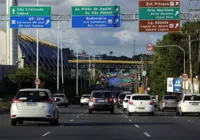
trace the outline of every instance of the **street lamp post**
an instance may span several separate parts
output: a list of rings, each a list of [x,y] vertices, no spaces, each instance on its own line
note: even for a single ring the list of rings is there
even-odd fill
[[[37,34],[36,32],[37,36],[37,40],[36,53],[36,79],[40,78],[39,77],[39,30],[37,27]],[[37,6],[39,6],[39,0],[37,0]],[[38,84],[36,84],[36,89],[38,89]]]

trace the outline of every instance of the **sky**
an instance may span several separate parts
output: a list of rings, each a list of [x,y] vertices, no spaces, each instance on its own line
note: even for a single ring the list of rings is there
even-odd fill
[[[138,54],[151,53],[146,50],[145,46],[147,43],[151,43],[155,44],[157,39],[160,39],[165,33],[144,33],[138,32],[138,21],[121,21],[121,28],[103,28],[93,29],[89,28],[85,29],[79,29],[71,28],[71,21],[65,22],[60,23],[62,40],[64,40],[59,42],[63,47],[72,49],[72,50],[76,51],[77,46],[79,49],[79,51],[84,50],[90,55],[101,54],[109,54],[110,51],[113,51],[113,55],[120,56],[124,55],[125,56],[131,57],[133,53],[133,40],[136,40],[135,45],[135,53]],[[138,13],[138,0],[39,0],[39,6],[52,6],[52,14],[71,14],[71,6],[108,6],[119,5],[121,9],[121,13],[134,13],[134,14]],[[54,21],[51,29],[40,29],[39,32],[40,33],[39,38],[46,41],[50,42],[58,46],[58,23]],[[18,0],[18,6],[32,6],[37,4],[37,0]],[[36,37],[36,29],[19,29],[20,32],[24,34]],[[181,0],[181,12],[187,12],[188,10],[190,0]],[[6,14],[6,0],[0,0],[0,14]],[[0,28],[6,29],[6,22],[0,21]]]

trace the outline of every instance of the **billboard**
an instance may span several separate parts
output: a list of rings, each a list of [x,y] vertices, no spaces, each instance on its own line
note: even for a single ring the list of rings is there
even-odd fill
[[[173,92],[173,79],[175,78],[167,78],[167,92]]]
[[[182,78],[174,78],[173,81],[173,91],[174,93],[178,93],[182,92],[182,87],[183,85]]]

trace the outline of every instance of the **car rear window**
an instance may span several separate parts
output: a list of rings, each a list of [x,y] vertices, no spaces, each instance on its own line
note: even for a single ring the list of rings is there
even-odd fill
[[[48,93],[44,91],[19,91],[16,97],[16,99],[23,98],[27,98],[28,102],[29,100],[34,101],[39,101],[48,100],[49,98]]]
[[[176,100],[178,99],[177,96],[164,96],[164,99],[167,100],[173,99]]]
[[[133,95],[132,100],[151,100],[150,97],[151,96],[134,96]]]
[[[54,97],[64,97],[64,95],[54,95]]]
[[[83,98],[90,98],[90,96],[83,96]]]
[[[192,96],[185,96],[184,100],[187,101],[200,101],[200,96],[194,96],[190,95]]]
[[[153,97],[152,95],[151,99],[155,99],[154,95]]]
[[[111,93],[109,92],[94,92],[92,95],[92,97],[97,98],[110,98],[111,97]]]
[[[130,99],[131,96],[126,96],[126,98]]]

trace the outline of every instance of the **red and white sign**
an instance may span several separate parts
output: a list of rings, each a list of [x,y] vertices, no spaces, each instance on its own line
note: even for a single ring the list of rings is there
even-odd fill
[[[182,79],[183,81],[187,81],[189,77],[188,76],[187,74],[182,74]]]
[[[36,84],[34,85],[40,85],[41,82],[40,79],[35,79],[34,83]]]
[[[146,43],[146,49],[149,51],[153,51],[154,45],[152,43],[148,43],[147,45]]]

